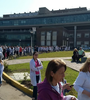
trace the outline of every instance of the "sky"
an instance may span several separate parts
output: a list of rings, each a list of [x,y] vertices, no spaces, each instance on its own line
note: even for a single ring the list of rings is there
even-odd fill
[[[31,12],[39,11],[39,8],[42,7],[46,7],[50,10],[53,10],[51,9],[56,10],[68,8],[70,9],[71,8],[86,7],[88,8],[86,9],[90,9],[90,0],[0,0],[0,16],[1,18],[4,14],[8,14],[21,13],[28,12],[26,13]]]

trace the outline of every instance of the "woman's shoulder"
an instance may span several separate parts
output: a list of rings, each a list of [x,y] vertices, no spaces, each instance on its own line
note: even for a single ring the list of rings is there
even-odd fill
[[[86,75],[87,72],[80,71],[79,74],[79,75],[83,76],[87,76]]]
[[[34,60],[33,57],[30,61],[31,62],[35,61]]]

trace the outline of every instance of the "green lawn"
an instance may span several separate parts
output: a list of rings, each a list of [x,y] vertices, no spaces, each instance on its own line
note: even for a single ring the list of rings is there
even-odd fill
[[[73,55],[73,51],[58,51],[60,52],[55,52],[45,53],[39,54],[39,58],[44,58],[57,57],[71,57]],[[33,57],[31,56],[22,56],[20,57],[16,58],[18,59],[29,59]]]
[[[25,63],[23,64],[9,65],[8,67],[11,71],[12,72],[26,72],[24,71],[29,72],[30,72],[30,70],[29,63]],[[78,72],[69,68],[68,66],[67,69],[65,73],[65,79],[66,79],[68,83],[73,84],[73,83],[78,75]],[[44,80],[45,76],[45,72],[47,65],[49,61],[43,61],[43,66],[44,66],[42,70],[41,69],[41,74],[42,82]],[[77,92],[73,89],[67,94],[71,94],[77,96]],[[9,74],[9,73],[8,72],[8,74]]]
[[[58,57],[72,57],[73,53],[73,51],[59,51],[57,52],[51,52],[39,54],[39,58],[45,58]],[[27,56],[29,55],[25,56],[21,56],[20,58],[20,56],[15,59],[31,59],[33,57],[31,56]],[[84,52],[89,52],[90,50],[88,50]]]

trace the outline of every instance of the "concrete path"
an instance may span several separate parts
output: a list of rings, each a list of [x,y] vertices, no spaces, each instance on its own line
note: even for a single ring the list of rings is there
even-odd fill
[[[0,88],[0,100],[32,100],[31,97],[28,96],[14,87],[7,83],[3,80],[3,84]]]
[[[25,63],[29,63],[31,59],[17,59],[13,60],[9,60],[5,61],[10,65],[15,64]],[[57,59],[61,57],[59,57],[55,57],[55,58],[38,58],[42,61],[49,61],[56,58],[56,59]],[[62,57],[61,58],[62,59],[71,59],[71,57]]]

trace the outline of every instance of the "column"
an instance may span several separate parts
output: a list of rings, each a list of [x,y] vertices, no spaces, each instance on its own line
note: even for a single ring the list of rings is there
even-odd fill
[[[74,49],[76,46],[76,32],[77,26],[74,26]]]

